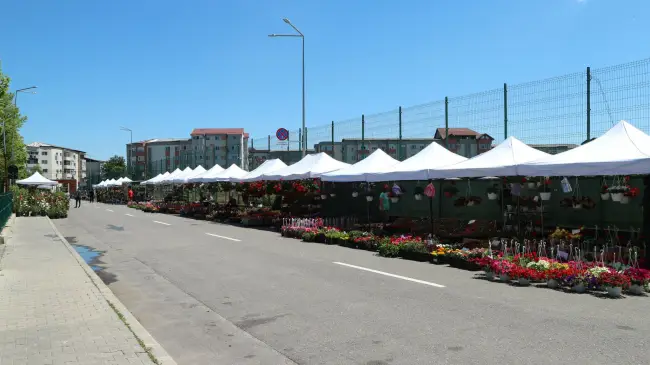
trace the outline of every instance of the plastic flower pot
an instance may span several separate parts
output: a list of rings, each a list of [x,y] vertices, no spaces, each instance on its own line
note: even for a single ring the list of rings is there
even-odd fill
[[[609,193],[601,193],[600,196],[601,196],[601,200],[605,201],[610,199],[610,195],[612,194]]]
[[[628,288],[629,293],[636,295],[641,295],[644,293],[644,289],[643,286],[637,284],[633,284]]]
[[[336,198],[336,193],[330,193],[330,197],[334,198],[335,196]]]
[[[528,189],[535,189],[537,186],[538,185],[534,182],[528,182],[527,185]]]
[[[575,285],[571,288],[574,292],[579,293],[584,293],[586,289],[583,283],[582,283]]]
[[[321,196],[320,196],[322,200],[326,200],[327,199],[327,195],[325,194],[321,194]]]
[[[475,202],[473,201],[469,201],[468,203],[467,201],[467,206],[474,206],[475,204]]]
[[[526,278],[519,278],[518,280],[518,284],[521,286],[526,286],[530,285],[530,280]]]
[[[414,196],[415,200],[419,200],[418,201],[422,199],[422,194],[415,194]]]
[[[496,193],[487,193],[488,200],[496,200],[498,196]]]
[[[511,280],[510,279],[508,275],[506,274],[500,274],[499,276],[499,280],[503,282],[507,282]]]
[[[553,279],[549,279],[547,282],[547,287],[552,288],[550,289],[555,289],[559,287],[559,284],[557,280]]]
[[[620,297],[622,294],[622,288],[620,287],[607,287],[605,288],[609,297]]]
[[[354,198],[358,197],[359,193],[355,191],[353,192],[352,193],[352,197]]]
[[[631,201],[630,200],[629,196],[627,196],[623,195],[620,200],[620,203],[623,204],[627,204]]]
[[[546,201],[550,200],[551,196],[551,192],[540,192],[540,196],[541,200]]]
[[[399,197],[391,197],[390,199],[392,203],[396,203],[399,202]]]
[[[582,209],[582,204],[580,203],[576,203],[578,204],[573,204],[573,209],[580,210],[578,209]]]
[[[366,196],[366,200],[369,202],[372,202],[374,198],[373,196]]]
[[[484,271],[486,279],[491,281],[494,280],[494,273],[491,271]]]
[[[611,197],[612,201],[616,202],[620,202],[622,197],[623,197],[623,193],[611,193]]]

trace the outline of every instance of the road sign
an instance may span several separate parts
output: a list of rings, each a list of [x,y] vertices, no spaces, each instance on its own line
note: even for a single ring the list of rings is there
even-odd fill
[[[276,138],[280,141],[286,141],[289,137],[289,132],[287,129],[283,128],[279,128],[276,132]]]

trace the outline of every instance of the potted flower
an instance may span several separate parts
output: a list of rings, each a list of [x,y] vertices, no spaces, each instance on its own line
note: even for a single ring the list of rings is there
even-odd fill
[[[414,188],[414,196],[415,200],[419,200],[418,201],[422,199],[422,194],[423,196],[424,191],[422,187],[419,186]]]
[[[566,275],[567,277],[569,266],[566,264],[558,263],[554,263],[550,266],[549,270],[545,271],[545,277],[547,281],[547,287],[554,289],[558,288],[562,282],[564,282]]]
[[[489,200],[496,200],[498,197],[498,189],[496,184],[492,186],[487,188],[486,190],[487,196]]]
[[[367,192],[365,195],[366,201],[368,202],[372,202],[374,199],[374,197],[371,192]]]
[[[515,264],[507,260],[503,259],[494,260],[491,265],[492,270],[495,274],[499,276],[500,281],[505,282],[510,281],[509,272],[514,268]]]
[[[611,196],[611,200],[615,202],[620,202],[622,197],[625,190],[624,187],[620,186],[615,186],[608,188],[608,192],[609,192]]]
[[[632,294],[639,295],[643,294],[644,290],[650,285],[650,271],[645,269],[637,268],[629,268],[623,273],[630,278],[630,285],[628,291]]]
[[[630,285],[630,279],[627,275],[612,271],[610,272],[604,272],[598,277],[598,281],[601,286],[606,289],[608,296],[613,297],[620,297],[623,289],[627,289]]]
[[[452,197],[456,195],[459,191],[457,187],[453,185],[446,187],[443,189],[443,193],[445,196],[446,197]]]
[[[493,280],[494,278],[494,272],[492,268],[492,264],[494,260],[493,258],[488,256],[483,257],[471,259],[471,262],[478,266],[484,271],[485,275],[488,280]]]
[[[551,196],[550,188],[551,182],[550,178],[545,178],[543,182],[544,183],[541,183],[538,189],[541,200],[546,201],[550,200]]]
[[[621,204],[627,204],[631,201],[630,200],[639,195],[639,188],[634,187],[630,187],[628,186],[626,190],[627,191],[624,191],[620,201]]]
[[[517,281],[518,285],[523,286],[528,286],[535,278],[539,276],[537,271],[526,267],[516,265],[510,270],[509,274],[510,278]]]
[[[398,203],[400,198],[399,195],[395,194],[393,191],[389,191],[391,192],[388,192],[388,196],[390,199],[392,203]]]
[[[568,267],[566,271],[563,281],[565,285],[569,286],[574,292],[579,293],[585,293],[587,286],[586,271],[575,267]]]
[[[352,197],[354,198],[358,197],[359,193],[357,190],[353,190],[352,193]]]
[[[601,200],[605,201],[610,199],[610,194],[609,187],[605,184],[604,183],[601,187],[600,194]]]
[[[525,177],[522,179],[522,183],[526,185],[527,188],[532,190],[533,189],[537,188],[537,183],[532,180],[534,178],[532,177]]]

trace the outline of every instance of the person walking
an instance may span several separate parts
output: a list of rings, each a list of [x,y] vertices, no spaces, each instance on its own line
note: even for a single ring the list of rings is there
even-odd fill
[[[79,208],[81,205],[81,201],[82,195],[81,197],[81,192],[80,190],[76,190],[75,195],[75,202],[76,200],[75,208]]]
[[[95,190],[91,189],[89,191],[89,202],[92,203],[94,202],[94,191]]]
[[[128,193],[128,197],[129,201],[133,201],[134,194],[133,190],[129,187]]]

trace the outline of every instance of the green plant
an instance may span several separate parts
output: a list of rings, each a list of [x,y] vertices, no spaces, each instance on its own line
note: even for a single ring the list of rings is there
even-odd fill
[[[314,232],[308,231],[309,232],[304,232],[302,235],[302,240],[306,242],[314,242],[316,234]]]

